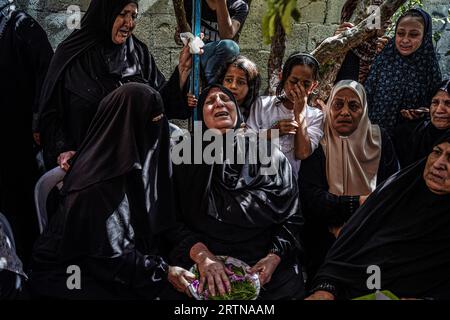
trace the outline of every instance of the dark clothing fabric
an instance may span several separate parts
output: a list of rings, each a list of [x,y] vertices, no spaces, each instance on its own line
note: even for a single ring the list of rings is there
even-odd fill
[[[428,155],[431,151],[435,142],[441,137],[448,133],[450,129],[444,130],[439,130],[429,121],[423,121],[412,130],[414,131],[397,135],[397,139],[399,140],[398,149],[398,155],[401,167],[404,168]]]
[[[190,239],[179,244],[174,248],[172,255],[175,261],[187,267],[193,264],[189,257],[189,252],[193,244],[199,241],[203,242],[213,254],[232,256],[253,265],[272,251],[281,257],[281,262],[275,271],[272,279],[263,290],[262,299],[279,299],[300,298],[304,295],[301,269],[297,260],[301,246],[299,238],[303,221],[299,208],[297,183],[287,159],[276,147],[270,158],[278,161],[277,171],[271,175],[261,174],[262,163],[250,164],[248,156],[249,145],[247,141],[242,144],[245,149],[239,149],[236,137],[232,146],[235,150],[235,155],[246,152],[247,157],[242,165],[228,162],[210,164],[179,164],[174,167],[174,181],[176,201],[179,205],[180,219],[191,232]],[[209,90],[205,88],[199,100],[199,106],[203,106]],[[224,92],[235,102],[232,93],[222,87],[218,86]],[[238,118],[236,129],[240,127],[242,117],[237,107]],[[223,135],[216,138],[224,142],[227,138]],[[208,146],[204,145],[202,151]]]
[[[349,51],[346,55],[344,60],[338,73],[336,77],[335,84],[341,80],[350,80],[359,81],[360,58],[352,51]]]
[[[114,20],[122,8],[128,3],[137,1],[124,0],[118,1],[93,0],[81,22],[81,29],[75,31],[59,45],[49,68],[48,76],[45,81],[40,101],[40,108],[39,123],[36,130],[40,131],[44,152],[44,159],[48,169],[55,166],[58,155],[62,152],[72,150],[77,150],[85,136],[92,119],[102,98],[124,83],[132,82],[145,83],[160,92],[169,118],[175,117],[184,118],[189,117],[189,112],[180,110],[179,105],[186,105],[186,94],[179,89],[179,76],[177,68],[167,83],[158,68],[146,45],[133,36],[122,45],[113,44],[111,37],[111,30]]]
[[[365,87],[367,93],[369,112],[369,118],[373,124],[377,124],[386,129],[387,129],[392,138],[394,128],[401,123],[406,122],[400,114],[400,109],[413,109],[421,107],[429,107],[433,93],[441,81],[441,74],[432,41],[432,27],[430,15],[421,9],[413,9],[421,14],[425,23],[423,41],[421,45],[415,52],[408,56],[402,56],[397,50],[395,44],[395,37],[390,40],[383,50],[377,57],[370,71]]]
[[[15,242],[11,227],[8,221],[4,215],[0,213],[0,301],[3,300],[14,299],[18,297],[22,289],[22,283],[27,277],[23,270],[21,262],[16,253]]]
[[[336,239],[328,230],[329,227],[339,227],[345,224],[359,207],[359,196],[340,196],[329,193],[329,187],[326,174],[326,161],[322,146],[320,145],[312,155],[302,162],[302,164],[299,175],[300,195],[300,200],[305,219],[304,236],[308,276],[311,281],[324,259],[326,254]],[[382,144],[380,161],[377,173],[377,186],[399,170],[398,161],[391,141],[387,133],[381,129],[381,137]]]
[[[34,187],[39,175],[39,171],[35,158],[38,149],[33,140],[31,128],[33,111],[37,109],[39,94],[53,52],[45,32],[37,22],[29,15],[21,11],[13,11],[9,19],[0,12],[0,140],[0,144],[2,149],[0,159],[0,212],[6,215],[13,229],[17,245],[17,252],[26,266],[31,253],[32,245],[38,234],[37,220],[34,207],[33,194]]]
[[[371,66],[376,57],[377,41],[378,37],[376,33],[357,47],[348,51],[339,71],[335,83],[336,83],[340,80],[351,80],[358,81],[363,85],[368,75]],[[352,16],[354,16],[354,12],[358,5],[359,1],[353,0],[347,0],[344,4],[341,11],[341,18],[340,23],[349,22],[358,22],[356,21],[352,21]],[[382,4],[383,0],[372,0],[369,5],[379,6]]]
[[[416,298],[429,297],[440,299],[450,299],[450,293],[450,216],[450,194],[439,195],[432,193],[426,185],[423,176],[426,158],[423,160],[399,172],[387,180],[374,191],[359,210],[349,220],[329,252],[314,281],[314,287],[329,284],[335,286],[338,298],[353,298],[370,293],[367,284],[368,275],[367,270],[368,266],[375,265],[381,269],[381,288],[389,290],[399,297],[412,297]],[[450,143],[450,135],[446,135],[445,141]]]
[[[73,164],[64,179],[61,207],[35,245],[31,278],[33,292],[39,296],[63,298],[108,299],[141,298],[154,299],[166,283],[167,264],[158,256],[158,239],[175,224],[171,184],[171,166],[169,154],[169,126],[166,117],[161,117],[163,104],[159,93],[147,85],[134,83],[124,85],[111,93],[102,100],[85,139],[73,160]],[[66,268],[71,265],[78,265],[83,272],[81,290],[69,290],[66,285],[67,277]],[[51,285],[45,286],[46,281]]]
[[[202,0],[201,5],[201,26],[200,31],[205,34],[203,40],[205,43],[222,40],[221,39],[219,34],[219,30],[216,12],[210,9],[205,0]],[[241,25],[244,23],[247,17],[249,10],[247,2],[243,0],[227,0],[227,6],[230,18],[233,20],[239,21]],[[192,26],[192,1],[184,1],[184,6],[186,14],[187,22]]]

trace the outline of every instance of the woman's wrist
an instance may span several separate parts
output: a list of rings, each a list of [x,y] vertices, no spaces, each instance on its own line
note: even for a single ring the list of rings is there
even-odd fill
[[[198,242],[192,246],[189,254],[191,259],[196,263],[202,262],[203,260],[212,255],[210,251],[208,249],[203,243],[199,242]]]
[[[277,264],[280,263],[281,259],[282,258],[278,255],[272,252],[269,252],[266,257],[274,260]]]

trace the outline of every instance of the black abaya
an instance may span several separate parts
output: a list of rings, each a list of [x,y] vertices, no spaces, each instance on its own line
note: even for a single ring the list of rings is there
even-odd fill
[[[189,258],[189,251],[194,243],[193,239],[203,242],[214,255],[228,255],[243,260],[251,266],[271,252],[281,257],[281,261],[274,273],[270,282],[266,284],[260,296],[261,299],[288,299],[301,298],[304,293],[303,279],[298,259],[301,251],[300,234],[303,221],[299,208],[297,183],[287,159],[276,147],[271,155],[272,161],[277,160],[279,165],[275,174],[269,175],[261,174],[262,163],[253,164],[249,162],[248,153],[248,140],[245,148],[247,156],[245,164],[221,163],[207,164],[182,164],[174,166],[174,186],[180,219],[190,231],[190,240],[182,242],[176,245],[172,255],[176,262],[188,267],[194,263]],[[203,106],[210,87],[204,90],[199,100],[199,106]],[[218,85],[214,85],[229,96],[231,101],[235,101],[233,95],[226,89]],[[240,127],[242,116],[237,108],[238,118],[235,129]],[[235,154],[244,150],[237,148],[236,140],[230,140],[234,142]],[[217,139],[226,139],[224,135]],[[203,113],[199,112],[202,119]]]
[[[33,141],[31,127],[33,114],[37,109],[39,94],[53,52],[44,30],[31,16],[21,11],[13,11],[9,19],[0,12],[0,168],[0,210],[8,219],[13,229],[16,240],[18,254],[26,266],[31,254],[32,245],[38,234],[38,229],[33,197],[34,186],[39,176],[39,172],[35,158],[37,149]]]
[[[351,218],[343,228],[339,236],[329,252],[314,281],[314,288],[323,289],[329,285],[336,287],[337,298],[353,298],[370,293],[367,283],[369,276],[367,269],[371,264],[380,267],[381,289],[389,290],[399,297],[412,297],[417,298],[428,297],[446,299],[450,299],[450,194],[438,195],[428,189],[423,178],[425,159],[399,172],[377,188],[368,198],[364,204]],[[450,142],[450,138],[448,134],[442,141]]]
[[[166,117],[160,117],[163,105],[159,93],[150,87],[142,84],[125,84],[103,99],[88,131],[86,138],[73,159],[73,163],[64,180],[61,206],[35,247],[33,259],[32,287],[35,294],[46,297],[100,299],[155,298],[166,283],[167,264],[158,256],[159,238],[174,226],[175,220],[172,209],[171,166],[169,155],[169,127]],[[79,265],[83,273],[81,290],[68,290],[66,286],[67,275],[66,268],[71,265]],[[172,235],[175,241],[183,233]]]
[[[122,9],[129,3],[138,3],[133,0],[110,1],[106,0],[93,0],[81,22],[81,28],[75,31],[59,45],[49,68],[48,76],[45,81],[40,101],[40,118],[38,128],[40,132],[44,151],[44,158],[48,170],[56,165],[56,159],[61,152],[72,150],[77,150],[85,136],[90,123],[102,98],[124,83],[131,82],[145,83],[160,92],[165,106],[167,117],[187,118],[190,111],[178,107],[186,105],[185,100],[186,95],[180,90],[178,68],[167,83],[163,75],[158,69],[155,62],[146,45],[133,36],[127,39],[126,43],[119,45],[113,44],[111,37],[111,31],[115,19]]]

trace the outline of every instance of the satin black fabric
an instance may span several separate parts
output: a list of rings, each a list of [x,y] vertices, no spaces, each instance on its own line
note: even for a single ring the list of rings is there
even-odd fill
[[[158,92],[145,84],[124,84],[103,99],[88,131],[86,138],[73,159],[73,163],[65,178],[62,192],[62,205],[35,246],[32,277],[35,294],[47,297],[100,299],[131,298],[154,298],[165,284],[167,265],[158,255],[158,240],[160,235],[175,224],[171,184],[171,166],[169,152],[169,128],[167,118],[162,117],[163,103]],[[84,268],[86,291],[73,292],[64,287],[67,276],[62,273],[71,263]],[[44,282],[51,282],[50,286],[44,286]]]
[[[35,212],[33,196],[34,186],[40,174],[35,158],[39,148],[34,144],[31,132],[31,127],[33,111],[37,110],[39,95],[53,52],[44,30],[31,16],[24,12],[18,10],[12,12],[8,20],[0,12],[0,25],[2,25],[0,32],[0,141],[1,148],[0,154],[0,210],[8,219],[13,229],[16,240],[18,254],[26,267],[30,257],[33,243],[38,235],[38,225]]]
[[[428,155],[431,151],[435,142],[449,132],[449,129],[443,130],[438,129],[429,121],[424,121],[416,126],[412,132],[407,135],[403,135],[399,134],[399,140],[400,140],[398,153],[402,168],[406,167],[415,162]]]
[[[261,163],[251,164],[247,156],[245,164],[232,164],[227,159],[225,149],[223,156],[225,160],[223,164],[180,164],[174,166],[174,182],[179,218],[198,240],[204,242],[212,253],[218,255],[229,255],[240,259],[252,265],[271,252],[278,254],[283,260],[276,270],[270,283],[266,285],[262,299],[281,299],[298,298],[303,295],[303,281],[300,267],[297,260],[301,250],[300,235],[303,220],[299,209],[298,190],[296,179],[287,160],[281,152],[275,148],[270,156],[278,161],[279,167],[274,175],[260,175]],[[189,246],[182,242],[173,250],[173,258],[182,264],[189,265],[194,264],[189,259],[190,241]],[[233,94],[220,85],[213,85],[202,92],[198,105],[203,106],[210,89],[218,87],[236,104]],[[238,118],[235,130],[239,129],[242,118],[239,109],[237,109]],[[231,140],[236,152],[243,152],[244,149],[239,149],[235,140]],[[221,141],[226,139],[226,134],[216,137]],[[199,112],[204,130],[203,112]],[[202,152],[210,143],[204,141]],[[249,149],[248,140],[244,145],[245,151]]]

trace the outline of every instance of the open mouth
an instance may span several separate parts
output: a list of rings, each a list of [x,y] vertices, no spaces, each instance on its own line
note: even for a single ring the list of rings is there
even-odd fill
[[[228,112],[224,111],[219,111],[221,112],[217,112],[214,116],[215,118],[222,117],[228,117],[230,114]]]
[[[119,34],[123,37],[128,37],[129,35],[129,31],[124,29],[120,29],[119,32]]]

